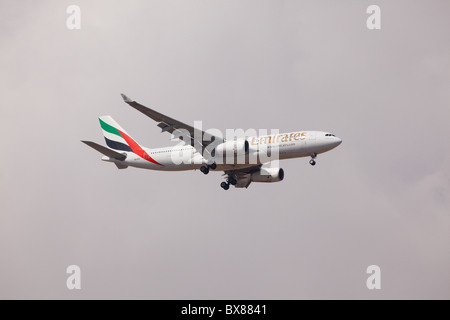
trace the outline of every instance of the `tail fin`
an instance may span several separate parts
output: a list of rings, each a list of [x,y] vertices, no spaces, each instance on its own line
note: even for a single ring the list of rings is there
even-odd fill
[[[117,150],[133,152],[133,149],[140,148],[140,147],[112,117],[108,116],[100,116],[99,119],[100,123],[106,143],[110,148]]]
[[[127,151],[132,152],[144,159],[157,165],[164,166],[155,160],[134,140],[121,128],[119,124],[114,121],[111,116],[103,116],[99,118],[101,126],[107,145],[111,148],[116,150]]]

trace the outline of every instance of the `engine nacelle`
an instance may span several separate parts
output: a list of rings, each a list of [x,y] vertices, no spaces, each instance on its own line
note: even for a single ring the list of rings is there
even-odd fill
[[[231,158],[238,156],[246,155],[249,151],[249,144],[247,140],[243,139],[238,139],[240,140],[227,141],[219,145],[215,148],[215,156],[219,155],[224,157]]]
[[[262,168],[257,172],[253,173],[251,176],[251,180],[254,182],[278,182],[283,180],[284,178],[284,170],[281,168]]]

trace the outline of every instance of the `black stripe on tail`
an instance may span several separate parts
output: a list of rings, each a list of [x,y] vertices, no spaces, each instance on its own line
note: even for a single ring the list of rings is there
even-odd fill
[[[118,142],[108,139],[105,137],[106,144],[111,148],[117,150],[127,151],[132,152],[132,150],[128,145]]]

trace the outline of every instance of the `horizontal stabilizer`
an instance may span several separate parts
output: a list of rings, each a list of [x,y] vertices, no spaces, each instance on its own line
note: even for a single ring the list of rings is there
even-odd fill
[[[82,141],[82,142],[108,157],[117,159],[118,160],[122,161],[126,159],[126,155],[122,154],[110,149],[96,143],[89,141]]]

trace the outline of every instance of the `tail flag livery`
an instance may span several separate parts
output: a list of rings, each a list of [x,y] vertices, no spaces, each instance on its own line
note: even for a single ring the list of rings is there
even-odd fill
[[[149,156],[147,152],[134,140],[131,137],[112,117],[108,116],[100,116],[99,119],[100,123],[106,143],[109,147],[115,150],[125,151],[132,152],[146,160],[153,163],[160,165],[162,165]]]
[[[125,137],[131,138],[120,126],[112,117],[108,116],[103,116],[98,118],[99,119],[103,134],[107,145],[111,148],[117,150],[132,152],[132,148],[127,144]]]

